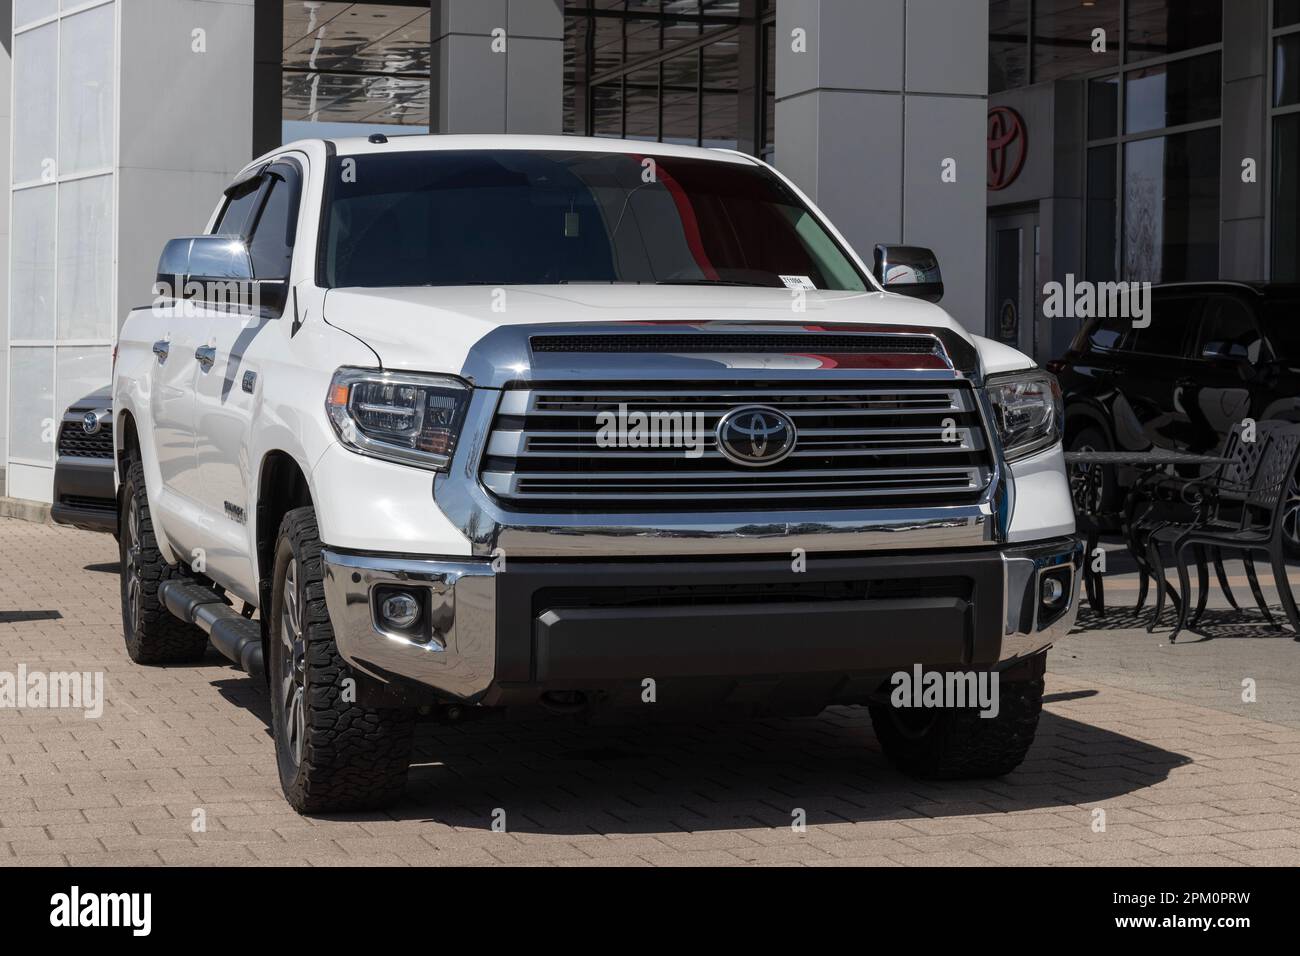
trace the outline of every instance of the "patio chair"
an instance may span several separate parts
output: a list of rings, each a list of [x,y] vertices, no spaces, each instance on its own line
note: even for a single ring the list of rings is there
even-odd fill
[[[1300,618],[1287,575],[1285,541],[1286,496],[1300,459],[1300,425],[1267,422],[1259,424],[1256,443],[1238,442],[1238,446],[1259,445],[1254,454],[1235,455],[1232,466],[1257,460],[1243,496],[1240,470],[1229,467],[1219,480],[1203,482],[1204,498],[1198,512],[1198,522],[1189,527],[1167,526],[1152,533],[1149,551],[1163,580],[1164,570],[1160,560],[1159,543],[1171,543],[1178,566],[1181,598],[1177,625],[1171,637],[1171,644],[1187,625],[1190,590],[1185,552],[1189,549],[1222,548],[1241,551],[1253,593],[1269,624],[1275,626],[1260,588],[1252,559],[1252,552],[1268,553],[1277,591],[1296,638],[1300,641]],[[1204,606],[1205,575],[1201,575],[1202,592],[1197,619]]]
[[[1245,499],[1268,437],[1285,422],[1268,421],[1257,424],[1251,441],[1244,441],[1245,426],[1233,426],[1223,451],[1224,462],[1205,475],[1190,478],[1156,471],[1140,479],[1126,506],[1124,527],[1127,543],[1142,578],[1135,610],[1142,610],[1147,596],[1149,579],[1157,582],[1157,603],[1148,631],[1153,631],[1163,613],[1166,596],[1179,608],[1183,597],[1167,582],[1158,550],[1159,543],[1176,541],[1181,529],[1208,523],[1230,527],[1239,527],[1240,503]],[[1206,546],[1195,549],[1200,595],[1193,621],[1199,620],[1208,598],[1208,564],[1213,562],[1218,582],[1230,606],[1240,609],[1228,581],[1220,548]],[[1256,582],[1253,564],[1246,554],[1247,572],[1262,610],[1269,613]],[[1158,547],[1156,555],[1150,554],[1153,539]]]

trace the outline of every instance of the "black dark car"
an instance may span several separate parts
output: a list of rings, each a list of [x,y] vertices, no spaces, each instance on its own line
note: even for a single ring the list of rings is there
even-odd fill
[[[1047,365],[1059,377],[1065,401],[1067,450],[1140,451],[1154,448],[1209,454],[1221,450],[1233,425],[1247,419],[1277,419],[1300,422],[1300,286],[1219,282],[1160,286],[1153,290],[1150,324],[1136,329],[1132,318],[1100,318],[1087,321],[1064,357]],[[1107,470],[1104,497],[1113,505],[1134,475]],[[1297,497],[1293,490],[1287,529],[1293,548],[1300,545]]]
[[[112,400],[109,388],[105,387],[74,403],[64,414],[57,437],[57,455],[54,479],[54,500],[50,515],[54,521],[87,530],[117,533],[117,509],[114,484]]]

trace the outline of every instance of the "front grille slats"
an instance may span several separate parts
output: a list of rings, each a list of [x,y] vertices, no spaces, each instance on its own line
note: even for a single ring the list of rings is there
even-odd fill
[[[60,456],[80,458],[104,458],[111,459],[113,455],[113,437],[111,424],[105,422],[94,435],[86,434],[80,421],[64,421],[61,426],[58,438],[57,452]]]
[[[504,504],[526,510],[630,511],[635,510],[790,510],[792,505],[829,508],[930,506],[973,502],[988,488],[993,469],[990,447],[973,391],[963,383],[948,385],[870,382],[858,387],[838,383],[821,387],[788,384],[647,386],[606,384],[520,387],[504,391],[480,466],[483,488]],[[799,434],[794,450],[783,460],[771,466],[740,465],[720,451],[716,428],[724,414],[747,405],[776,409],[794,421]],[[660,413],[660,441],[609,443],[601,428],[622,406],[627,412]],[[679,420],[702,425],[691,446],[682,446]]]

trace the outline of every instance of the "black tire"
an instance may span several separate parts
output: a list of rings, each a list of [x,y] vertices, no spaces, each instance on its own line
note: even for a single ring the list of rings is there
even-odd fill
[[[411,711],[366,708],[345,699],[347,686],[355,687],[352,672],[338,651],[325,600],[321,546],[313,507],[290,510],[280,526],[276,547],[267,654],[273,729],[280,780],[287,801],[300,813],[308,814],[383,808],[398,799],[404,790],[410,760],[415,720]]]
[[[999,682],[1000,703],[997,716],[984,719],[976,709],[901,710],[886,704],[870,705],[872,723],[884,754],[899,769],[911,775],[927,779],[958,779],[997,777],[1010,772],[1023,762],[1034,739],[1041,711],[1044,682],[1041,674],[1030,679]]]
[[[158,589],[163,582],[187,576],[184,568],[167,564],[160,553],[152,525],[142,463],[136,462],[128,468],[122,487],[119,506],[120,529],[119,548],[123,631],[128,655],[133,662],[146,665],[192,663],[201,659],[207,651],[208,637],[201,629],[172,615],[159,598]]]
[[[1114,468],[1108,467],[1075,465],[1069,468],[1070,489],[1076,512],[1081,512],[1084,503],[1080,495],[1088,495],[1091,499],[1091,514],[1112,515],[1119,513],[1122,502],[1121,493]],[[1107,435],[1098,427],[1088,426],[1079,431],[1070,439],[1067,450],[1071,452],[1109,452],[1114,450],[1113,444]]]
[[[1300,558],[1300,471],[1291,479],[1281,505],[1285,510],[1283,529],[1284,536],[1283,541],[1286,555],[1290,558]]]

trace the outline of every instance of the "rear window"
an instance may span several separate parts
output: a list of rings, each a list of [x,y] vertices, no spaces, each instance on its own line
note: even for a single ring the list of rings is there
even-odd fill
[[[1300,360],[1300,297],[1273,301],[1265,307],[1264,316],[1266,332],[1277,358],[1294,362]]]

